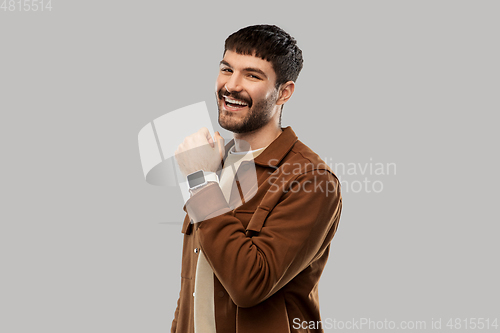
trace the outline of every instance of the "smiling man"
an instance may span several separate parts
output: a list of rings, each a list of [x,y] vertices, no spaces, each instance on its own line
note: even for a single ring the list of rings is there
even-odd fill
[[[329,254],[330,243],[337,229],[342,203],[338,180],[331,170],[313,151],[300,141],[290,127],[281,128],[281,115],[284,105],[291,97],[303,63],[301,51],[292,37],[280,28],[269,25],[257,25],[244,28],[227,37],[216,85],[216,97],[219,113],[219,125],[234,133],[234,139],[224,146],[224,141],[217,131],[213,138],[205,127],[186,138],[175,154],[180,169],[188,180],[191,196],[184,206],[186,215],[182,229],[184,240],[181,274],[181,291],[171,331],[181,333],[250,333],[322,332],[318,295],[318,283]]]

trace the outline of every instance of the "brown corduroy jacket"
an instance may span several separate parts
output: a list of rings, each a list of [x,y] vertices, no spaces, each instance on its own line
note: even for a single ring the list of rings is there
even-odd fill
[[[289,126],[253,161],[243,162],[237,172],[229,203],[226,202],[219,186],[214,183],[206,186],[187,201],[183,209],[187,212],[182,229],[184,236],[181,275],[181,291],[171,330],[177,333],[193,333],[194,288],[199,249],[203,252],[214,273],[214,293],[216,329],[218,333],[256,333],[323,332],[319,330],[304,329],[302,322],[321,321],[318,296],[318,281],[327,261],[331,241],[337,229],[342,205],[339,181],[330,168],[309,148],[300,141]],[[226,146],[226,156],[235,141],[231,140]]]

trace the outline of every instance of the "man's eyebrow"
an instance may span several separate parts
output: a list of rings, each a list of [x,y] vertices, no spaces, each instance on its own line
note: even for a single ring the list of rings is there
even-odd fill
[[[259,74],[266,78],[267,78],[267,75],[261,70],[257,68],[249,67],[247,67],[243,69],[243,71],[250,72],[254,72]],[[232,68],[232,67],[227,61],[223,60],[221,60],[220,63],[220,65],[224,65],[229,67]]]
[[[246,67],[248,68],[244,68],[243,71],[249,72],[253,72],[257,73],[261,75],[265,78],[267,78],[267,75],[261,70],[257,68]]]

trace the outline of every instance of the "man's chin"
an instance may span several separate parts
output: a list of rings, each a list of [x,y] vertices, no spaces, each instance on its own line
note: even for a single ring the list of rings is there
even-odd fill
[[[237,133],[240,133],[243,119],[236,119],[239,117],[235,117],[235,114],[229,111],[224,110],[219,107],[219,109],[218,122],[221,127],[229,131]]]
[[[241,126],[239,126],[236,124],[228,124],[225,122],[223,122],[219,121],[219,125],[224,129],[234,133],[241,133]]]
[[[223,120],[219,117],[218,122],[219,124],[222,128],[231,132],[240,134],[242,133],[246,133],[245,126],[240,123],[236,123],[230,122]]]

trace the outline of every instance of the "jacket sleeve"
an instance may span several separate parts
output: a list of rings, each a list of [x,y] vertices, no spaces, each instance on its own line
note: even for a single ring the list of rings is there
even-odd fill
[[[270,297],[309,265],[326,248],[336,230],[341,208],[341,197],[338,179],[331,173],[306,172],[295,177],[288,187],[288,191],[282,191],[280,199],[274,207],[259,206],[261,212],[252,218],[263,219],[256,224],[264,225],[259,232],[252,237],[247,236],[245,229],[239,220],[233,215],[217,185],[209,185],[187,201],[186,208],[191,218],[200,223],[198,230],[201,248],[214,272],[237,306],[242,307],[252,307]]]

